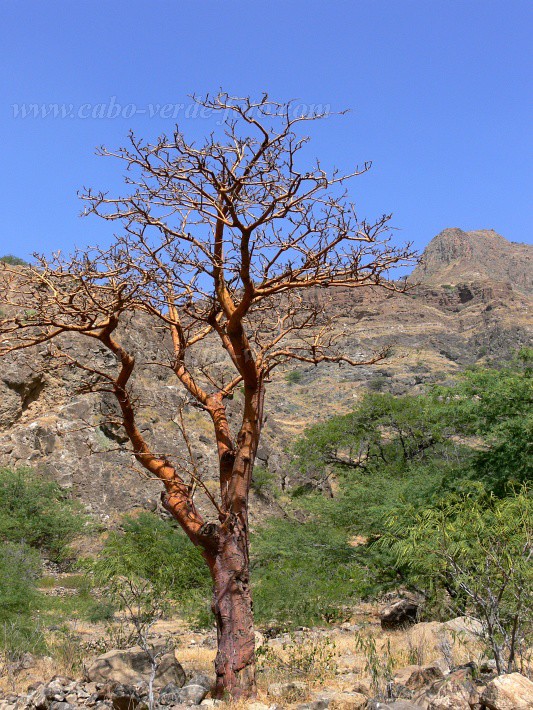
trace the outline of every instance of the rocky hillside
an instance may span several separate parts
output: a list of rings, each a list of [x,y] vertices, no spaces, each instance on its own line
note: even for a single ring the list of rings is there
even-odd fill
[[[340,345],[353,356],[360,356],[386,344],[394,345],[394,355],[378,366],[353,368],[334,366],[304,366],[275,374],[267,395],[265,431],[258,462],[275,474],[281,487],[289,487],[294,481],[287,447],[306,425],[336,413],[350,411],[363,387],[400,393],[419,390],[425,383],[448,377],[467,365],[487,361],[502,361],[518,348],[531,342],[532,246],[512,243],[491,231],[464,232],[449,228],[430,241],[421,263],[410,277],[413,289],[400,297],[387,292],[366,290],[337,293],[333,305],[322,291],[315,296],[333,311]],[[22,352],[3,363],[0,375],[0,466],[30,466],[53,476],[86,504],[89,510],[106,518],[137,506],[156,507],[160,484],[144,479],[136,469],[120,429],[109,421],[115,403],[104,394],[80,394],[84,379],[78,370],[56,370],[44,347],[38,352]],[[175,417],[181,394],[175,380],[146,366],[136,385],[142,404],[142,428],[169,457],[178,454],[182,446]],[[208,479],[215,471],[210,424],[201,412],[191,407],[185,413],[192,430],[194,447]],[[147,359],[157,360],[166,343],[154,344],[149,322],[138,322],[125,335],[128,345]],[[109,355],[94,346],[91,352],[81,350],[88,345],[71,340],[67,346],[80,357],[90,355],[111,366]],[[269,512],[269,502],[261,499],[255,509],[259,517]],[[235,421],[239,392],[230,407],[230,419]],[[219,354],[207,346],[205,356],[211,363]]]

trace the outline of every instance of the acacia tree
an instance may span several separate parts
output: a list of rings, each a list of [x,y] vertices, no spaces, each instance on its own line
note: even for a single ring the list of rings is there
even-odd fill
[[[414,258],[409,246],[397,247],[390,242],[387,215],[372,223],[358,220],[343,183],[369,169],[369,163],[349,174],[327,173],[318,162],[303,170],[299,165],[307,138],[298,136],[300,124],[326,117],[323,113],[296,115],[293,103],[274,103],[265,95],[258,101],[221,94],[196,101],[221,118],[215,131],[201,144],[190,143],[179,130],[149,145],[130,134],[128,147],[98,152],[125,163],[126,195],[118,197],[88,190],[82,194],[87,212],[123,226],[111,247],[80,250],[67,259],[38,257],[31,269],[4,265],[4,300],[11,310],[1,323],[1,354],[45,343],[60,343],[62,334],[72,333],[98,341],[116,356],[114,369],[98,368],[94,361],[75,359],[56,346],[53,353],[86,371],[92,386],[113,392],[119,405],[120,418],[138,463],[163,483],[162,502],[204,556],[213,578],[213,611],[217,625],[216,692],[242,698],[255,694],[255,663],[252,600],[250,591],[248,506],[252,471],[262,427],[265,390],[272,370],[289,361],[357,365],[378,362],[386,353],[372,353],[363,363],[348,356],[334,336],[326,298],[316,298],[317,291],[380,286],[393,292],[404,288],[389,278],[389,270]],[[168,361],[159,365],[172,369],[188,400],[210,415],[218,456],[219,493],[209,492],[193,459],[190,465],[159,450],[156,441],[148,441],[140,430],[137,400],[133,390],[140,358],[124,346],[123,327],[133,316],[149,318],[155,332],[165,328],[171,343]],[[208,340],[225,352],[232,374],[194,365],[193,354]],[[237,387],[243,390],[238,431],[230,426],[226,407]],[[215,515],[201,514],[196,495],[204,490]],[[19,307],[31,302],[32,309],[21,316]],[[190,438],[182,427],[187,447],[191,449]]]

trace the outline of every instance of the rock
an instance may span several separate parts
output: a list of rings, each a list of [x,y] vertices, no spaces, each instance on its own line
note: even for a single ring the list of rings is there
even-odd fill
[[[488,683],[480,698],[481,703],[491,710],[520,710],[533,707],[533,682],[529,680],[524,676],[516,672],[510,674],[500,675]]]
[[[22,655],[22,656],[19,662],[19,669],[24,670],[30,669],[35,667],[37,662],[35,657],[31,653],[27,652]]]
[[[160,691],[159,695],[162,697],[165,695],[174,694],[178,693],[181,689],[182,685],[179,685],[173,682],[169,682]]]
[[[485,674],[490,674],[497,675],[497,665],[495,659],[482,658],[479,662],[479,669],[480,673]]]
[[[452,669],[451,668],[448,662],[443,656],[439,658],[435,659],[431,662],[431,667],[437,668],[441,671],[442,675],[446,675],[450,673]]]
[[[469,710],[477,704],[479,700],[479,692],[472,680],[472,672],[470,668],[464,668],[451,673],[443,679],[436,682],[428,689],[419,695],[412,699],[418,706],[432,710]]]
[[[34,707],[38,710],[47,710],[50,704],[50,701],[45,692],[45,686],[41,685],[33,694],[31,697],[31,702]]]
[[[479,620],[471,617],[462,616],[452,619],[441,624],[442,630],[448,631],[454,634],[458,634],[465,638],[472,639],[477,638],[482,634],[483,626]]]
[[[434,665],[424,666],[412,665],[396,671],[393,679],[395,684],[401,685],[411,690],[418,690],[433,683],[437,680],[442,679],[444,675],[440,668]]]
[[[255,701],[247,705],[247,710],[269,710],[269,706],[268,706],[263,703]],[[208,701],[203,701],[206,702]]]
[[[202,673],[198,673],[193,675],[191,679],[187,682],[187,685],[199,685],[203,687],[208,692],[214,684],[214,680],[210,678],[207,674]]]
[[[296,710],[326,710],[330,705],[330,700],[325,698],[323,699],[319,699],[298,705]]]
[[[176,705],[181,703],[181,693],[180,695],[181,688],[177,692],[173,692],[164,694],[159,697],[159,705],[161,706],[172,707]]]
[[[410,702],[402,700],[390,701],[385,702],[383,701],[370,700],[367,704],[367,710],[420,710],[421,705],[416,705]]]
[[[267,692],[271,697],[282,699],[289,701],[295,701],[306,698],[309,693],[309,687],[305,682],[299,681],[292,681],[290,682],[269,684]]]
[[[200,704],[207,694],[208,690],[204,686],[196,684],[188,684],[179,691],[180,701],[186,705],[200,705]]]
[[[394,602],[383,609],[380,614],[381,625],[383,629],[394,629],[401,628],[416,622],[418,617],[419,607],[418,603],[407,599],[401,599]]]
[[[125,650],[112,650],[97,658],[89,668],[87,672],[88,679],[93,682],[115,681],[119,683],[130,684],[137,684],[143,681],[148,681],[151,673],[151,663],[148,654],[138,647]],[[182,688],[186,678],[185,672],[172,653],[166,653],[159,660],[154,683],[154,687],[161,687],[167,685],[170,681]]]
[[[362,681],[357,680],[352,688],[352,692],[355,693],[362,694],[368,697],[370,696],[370,686],[366,683]]]
[[[368,698],[364,694],[358,693],[339,693],[334,696],[331,701],[329,706],[329,710],[361,710],[367,707]]]
[[[167,684],[161,691],[159,697],[159,703],[163,706],[174,706],[178,704],[183,704],[187,706],[196,705],[200,705],[207,694],[211,686],[211,681],[205,674],[197,674],[187,685],[180,687],[173,683]]]

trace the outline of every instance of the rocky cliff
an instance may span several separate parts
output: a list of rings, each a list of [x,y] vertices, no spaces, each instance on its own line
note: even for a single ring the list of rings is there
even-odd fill
[[[364,387],[401,393],[418,391],[425,383],[451,376],[463,367],[477,362],[506,360],[514,350],[531,342],[532,246],[512,243],[491,231],[467,232],[449,228],[433,239],[410,278],[413,288],[408,294],[396,295],[382,291],[362,290],[337,293],[333,305],[325,300],[323,305],[333,309],[338,337],[346,352],[355,357],[388,343],[394,346],[394,355],[379,366],[352,368],[333,365],[299,367],[297,376],[278,371],[270,384],[266,404],[266,425],[257,461],[276,475],[280,486],[290,486],[293,480],[287,446],[309,423],[352,409]],[[3,362],[0,377],[0,466],[31,466],[56,479],[85,503],[90,511],[108,518],[138,506],[156,507],[161,484],[142,478],[128,449],[121,429],[111,422],[115,404],[109,394],[83,394],[83,377],[78,370],[56,368],[45,347],[37,352],[24,351]],[[176,418],[181,392],[172,376],[157,374],[147,364],[136,383],[142,406],[142,427],[149,438],[169,456],[179,455],[182,445]],[[185,410],[198,460],[208,480],[216,471],[210,423],[201,412],[190,406]],[[124,334],[129,347],[142,355],[144,361],[159,359],[166,346],[164,341],[155,344],[149,321],[139,321]],[[76,356],[95,358],[108,366],[109,353],[72,339],[66,344]],[[239,392],[229,407],[230,421],[236,422]],[[205,356],[211,362],[220,355],[207,344]],[[258,516],[268,512],[268,500],[255,507]]]

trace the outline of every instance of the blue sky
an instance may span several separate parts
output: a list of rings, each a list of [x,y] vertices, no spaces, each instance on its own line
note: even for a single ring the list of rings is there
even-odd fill
[[[146,139],[172,129],[175,121],[149,116],[150,105],[188,103],[187,95],[225,88],[229,93],[258,95],[265,90],[278,99],[296,98],[307,104],[329,104],[333,110],[352,109],[348,115],[315,124],[313,149],[328,164],[345,168],[372,159],[375,168],[351,185],[360,215],[371,218],[390,211],[400,240],[413,240],[421,248],[444,227],[456,226],[466,229],[492,228],[514,241],[531,241],[531,37],[533,5],[527,0],[284,0],[197,0],[163,1],[3,0],[0,4],[2,170],[0,176],[3,211],[0,254],[13,253],[27,258],[34,251],[48,251],[110,241],[110,226],[94,218],[79,219],[81,205],[75,192],[84,186],[119,191],[121,184],[121,165],[94,156],[95,145],[118,146],[131,128]],[[15,118],[13,104],[73,104],[75,118]],[[113,101],[122,107],[133,104],[142,112],[126,118],[82,118],[92,106]],[[181,115],[178,123],[190,137],[199,137],[208,130],[208,121]]]

